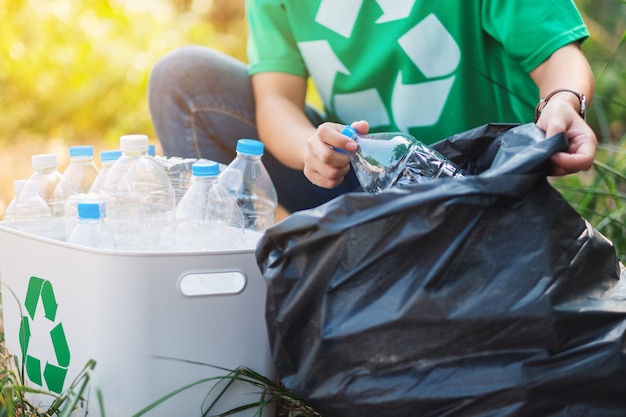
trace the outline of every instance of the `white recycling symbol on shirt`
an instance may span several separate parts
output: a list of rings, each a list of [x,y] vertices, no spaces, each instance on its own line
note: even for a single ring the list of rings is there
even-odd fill
[[[454,73],[459,64],[461,57],[459,46],[434,13],[430,14],[397,39],[398,44],[412,62],[426,77],[436,79],[416,84],[403,84],[401,70],[397,74],[392,97],[392,115],[387,114],[382,99],[377,91],[373,89],[332,96],[333,81],[338,73],[351,74],[336,55],[328,41],[324,40],[301,42],[298,45],[308,69],[318,87],[320,96],[328,108],[334,108],[336,112],[343,120],[349,121],[367,119],[372,127],[390,124],[391,116],[400,130],[407,131],[410,127],[429,126],[438,122],[455,78]],[[316,22],[344,37],[349,38],[364,0],[322,0],[316,16]],[[408,18],[416,0],[376,0],[383,13],[375,24]]]

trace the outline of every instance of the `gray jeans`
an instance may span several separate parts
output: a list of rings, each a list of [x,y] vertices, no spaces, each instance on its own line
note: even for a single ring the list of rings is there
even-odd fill
[[[228,165],[234,158],[237,140],[241,138],[258,139],[255,118],[254,102],[250,79],[244,63],[217,51],[199,46],[188,46],[176,50],[163,57],[155,66],[150,75],[148,91],[149,106],[156,133],[165,155],[208,159]],[[315,207],[357,187],[358,182],[352,170],[340,186],[330,190],[319,187],[311,183],[302,172],[285,166],[267,151],[262,158],[276,188],[280,205],[291,212]],[[307,113],[314,126],[322,123],[323,119],[314,109],[308,108]]]

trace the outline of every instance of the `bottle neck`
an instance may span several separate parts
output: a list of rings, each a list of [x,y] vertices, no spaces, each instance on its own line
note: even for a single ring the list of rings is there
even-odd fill
[[[101,217],[95,218],[83,218],[79,217],[79,223],[86,224],[96,224],[100,223],[102,219]]]
[[[146,150],[131,150],[129,151],[123,151],[123,156],[135,158],[147,156],[148,155]]]
[[[191,181],[194,182],[209,183],[213,183],[217,182],[218,178],[217,176],[192,176],[192,177]]]
[[[88,163],[92,161],[93,159],[93,157],[85,156],[73,156],[75,157],[70,157],[70,163]]]
[[[260,161],[262,155],[255,155],[247,153],[237,152],[237,158],[244,160],[253,161]]]
[[[47,174],[55,172],[57,168],[55,167],[41,167],[34,169],[34,172],[41,174]]]

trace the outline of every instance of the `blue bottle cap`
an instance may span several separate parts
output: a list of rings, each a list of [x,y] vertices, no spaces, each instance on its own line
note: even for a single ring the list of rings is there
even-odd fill
[[[94,152],[94,150],[93,146],[87,145],[83,145],[85,146],[70,146],[69,149],[69,153],[70,157],[81,156],[93,156]]]
[[[191,169],[192,167],[192,175],[200,177],[211,177],[219,175],[220,170],[217,162],[206,160],[200,160],[193,163]]]
[[[349,125],[345,125],[341,133],[346,136],[353,138],[354,136],[358,134],[356,130],[356,129]]]
[[[100,155],[101,161],[111,161],[116,160],[120,158],[122,154],[121,150],[105,150],[100,152]]]
[[[355,138],[358,134],[358,133],[355,128],[349,125],[345,125],[341,133],[346,136],[350,137],[351,139],[356,140]],[[333,148],[335,151],[346,154],[347,153],[343,149]]]
[[[77,206],[78,216],[83,219],[99,219],[101,216],[101,204],[104,203],[92,202],[80,201]]]
[[[263,155],[264,149],[264,145],[261,141],[252,139],[239,139],[237,143],[236,151],[246,154],[253,155]]]
[[[148,147],[148,152],[147,150],[148,155],[153,156],[153,158],[156,154],[156,149],[154,144],[149,144]]]

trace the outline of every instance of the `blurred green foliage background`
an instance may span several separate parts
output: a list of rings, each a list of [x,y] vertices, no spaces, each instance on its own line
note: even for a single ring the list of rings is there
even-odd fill
[[[583,44],[583,49],[591,64],[596,80],[596,92],[594,100],[589,112],[589,122],[596,132],[600,141],[606,143],[615,143],[623,138],[626,133],[626,0],[575,0],[582,13],[591,33],[591,37]]]
[[[244,27],[241,21],[242,1],[107,0],[0,0],[0,140],[1,144],[18,140],[58,137],[71,142],[117,141],[120,135],[132,132],[153,134],[146,103],[146,84],[150,70],[158,58],[176,47],[190,43],[201,43],[222,49],[240,58],[244,58]],[[214,11],[215,6],[222,8],[221,13]]]

